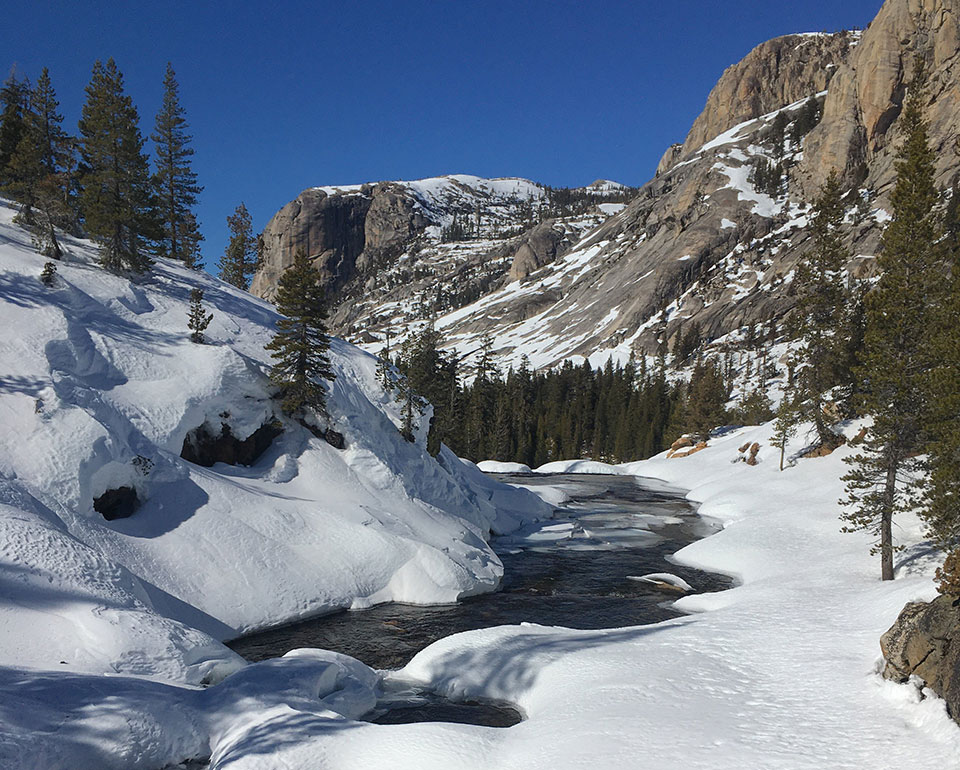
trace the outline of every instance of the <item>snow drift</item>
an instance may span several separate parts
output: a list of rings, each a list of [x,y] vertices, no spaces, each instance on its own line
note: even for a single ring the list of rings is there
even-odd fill
[[[38,281],[44,259],[32,250],[27,233],[12,223],[14,209],[0,201],[0,321],[5,331],[0,351],[0,587],[0,665],[133,674],[189,683],[218,678],[241,665],[238,657],[216,642],[249,630],[330,610],[388,601],[444,603],[497,587],[503,568],[485,541],[491,531],[508,531],[527,517],[548,515],[550,509],[532,494],[493,482],[446,451],[437,462],[424,451],[425,418],[416,444],[400,437],[398,408],[376,383],[374,357],[335,339],[330,352],[336,375],[329,398],[332,428],[345,436],[346,448],[337,450],[278,412],[266,374],[270,361],[262,346],[272,337],[277,316],[271,306],[202,273],[161,260],[148,275],[131,279],[99,269],[92,244],[66,238],[67,253],[50,288]],[[224,425],[239,439],[277,420],[284,430],[253,465],[200,467],[179,457],[186,435],[201,426],[218,435]],[[191,344],[186,327],[190,290],[203,289],[205,306],[215,314],[204,345]],[[110,489],[137,495],[134,516],[106,521],[93,502]]]

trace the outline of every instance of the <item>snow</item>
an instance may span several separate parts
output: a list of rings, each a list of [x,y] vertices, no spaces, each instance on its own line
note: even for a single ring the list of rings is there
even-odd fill
[[[898,580],[882,584],[867,535],[840,533],[837,514],[848,447],[821,459],[798,458],[807,436],[800,434],[787,449],[792,464],[780,473],[770,425],[729,430],[692,456],[619,465],[578,459],[546,464],[537,473],[630,473],[681,489],[724,529],[676,553],[676,563],[733,575],[740,585],[723,593],[686,595],[674,604],[688,615],[648,626],[588,631],[524,624],[456,634],[434,643],[397,672],[377,672],[336,653],[308,649],[248,667],[216,641],[242,628],[373,601],[447,601],[495,586],[502,567],[484,539],[491,530],[548,540],[573,536],[564,522],[528,527],[551,510],[520,485],[500,485],[444,448],[436,461],[398,435],[396,405],[376,386],[374,358],[337,340],[331,350],[337,377],[329,397],[334,426],[348,441],[339,452],[293,424],[254,467],[193,467],[177,456],[185,433],[205,420],[228,420],[242,436],[271,414],[263,348],[276,316],[269,306],[204,276],[162,261],[148,277],[132,282],[95,268],[89,245],[69,239],[57,286],[47,291],[36,281],[42,262],[0,206],[0,318],[8,331],[0,345],[0,412],[6,430],[0,438],[0,759],[2,768],[157,768],[209,757],[212,770],[386,767],[451,768],[777,768],[960,768],[960,728],[947,717],[942,700],[880,679],[878,639],[907,601],[932,598],[934,556],[924,549],[917,520],[898,520]],[[494,698],[516,703],[526,720],[510,729],[432,723],[384,726],[355,721],[372,706],[380,687],[406,683],[458,698]],[[91,495],[121,482],[135,485],[147,502],[132,518],[108,523],[90,509]],[[186,296],[194,285],[203,288],[214,318],[205,347],[185,341]],[[760,443],[758,466],[736,462],[739,445]],[[137,453],[155,462],[148,476],[131,464]],[[547,479],[545,498],[559,499],[564,487]],[[669,572],[642,576],[669,582]]]
[[[477,463],[477,467],[482,471],[486,473],[530,473],[531,469],[528,465],[520,463],[487,460]]]
[[[452,751],[441,754],[454,766],[565,768],[592,766],[635,768],[639,757],[653,758],[656,768],[765,768],[960,767],[960,728],[947,717],[942,701],[928,694],[923,701],[915,685],[896,685],[879,678],[879,638],[907,601],[932,598],[931,567],[908,569],[920,549],[917,521],[900,521],[899,536],[907,548],[894,583],[882,583],[866,536],[840,533],[837,515],[846,448],[824,458],[800,460],[780,474],[768,426],[733,430],[692,456],[669,460],[663,457],[608,469],[653,476],[685,488],[704,514],[724,523],[723,531],[680,550],[677,562],[736,576],[742,585],[719,594],[686,595],[675,604],[691,615],[650,626],[599,631],[576,631],[532,625],[494,628],[452,636],[432,645],[390,678],[430,687],[457,698],[494,697],[517,703],[527,719],[521,726],[476,741],[470,750],[482,753],[471,762],[457,762]],[[734,463],[739,445],[757,440],[761,445],[759,466]],[[555,470],[597,469],[569,461],[548,466]],[[788,449],[795,456],[805,441],[802,435]]]
[[[609,216],[621,212],[627,205],[623,203],[602,203],[598,205],[598,209],[603,213]]]
[[[110,705],[101,676],[122,677],[150,703],[166,702],[169,687],[215,682],[243,668],[243,661],[219,642],[241,632],[333,610],[382,602],[446,603],[497,587],[503,568],[486,539],[552,513],[552,507],[529,491],[498,483],[443,448],[437,460],[424,451],[428,413],[419,422],[416,444],[401,438],[399,408],[376,382],[374,356],[334,339],[330,356],[336,375],[328,397],[332,427],[345,436],[346,448],[338,451],[277,411],[266,374],[270,360],[263,347],[275,330],[274,308],[209,276],[160,259],[149,274],[133,279],[104,272],[90,243],[64,236],[67,254],[50,289],[37,279],[45,260],[32,250],[27,233],[12,223],[13,209],[0,200],[0,321],[7,332],[0,346],[0,506],[0,702],[19,704],[13,694],[46,702],[22,718],[75,719],[70,704],[89,714],[124,713],[123,698]],[[186,433],[201,425],[226,423],[240,439],[274,418],[281,420],[285,431],[253,466],[196,466],[179,457]],[[93,510],[93,497],[120,486],[134,487],[142,504],[132,517],[108,522]],[[190,343],[186,326],[190,290],[197,287],[213,317],[206,346]],[[154,742],[135,763],[124,751],[111,763],[64,766],[159,766],[191,756],[177,753],[180,739],[173,728],[161,762]],[[0,726],[0,767],[38,766],[6,740],[10,731]],[[134,725],[114,716],[120,730],[168,730],[147,725],[155,711]],[[67,730],[48,749],[55,753],[84,733]],[[168,689],[142,690],[137,678],[165,683]],[[74,694],[59,705],[62,689]]]

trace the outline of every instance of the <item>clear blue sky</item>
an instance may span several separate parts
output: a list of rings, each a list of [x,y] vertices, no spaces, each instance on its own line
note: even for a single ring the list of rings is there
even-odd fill
[[[522,176],[554,186],[577,186],[605,177],[637,186],[649,179],[664,148],[683,138],[721,72],[762,41],[781,34],[866,26],[880,8],[881,0],[797,0],[787,3],[737,0],[692,2],[500,0],[344,0],[340,2],[119,2],[31,0],[6,4],[0,26],[0,65],[4,72],[13,64],[33,81],[42,66],[48,66],[70,131],[74,131],[94,60],[114,56],[140,112],[143,135],[151,133],[166,61],[173,61],[194,139],[195,167],[205,188],[198,212],[206,239],[204,254],[210,269],[226,244],[225,218],[243,199],[259,230],[277,209],[309,186],[469,173],[485,176]]]

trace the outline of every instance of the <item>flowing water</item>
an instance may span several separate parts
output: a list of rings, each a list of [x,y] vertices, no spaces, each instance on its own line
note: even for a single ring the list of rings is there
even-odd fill
[[[234,650],[251,661],[280,656],[293,648],[314,647],[344,652],[378,669],[400,668],[429,643],[453,633],[492,626],[528,622],[582,629],[597,629],[653,623],[679,615],[670,604],[680,594],[633,579],[648,573],[668,572],[683,578],[695,592],[719,591],[732,585],[729,578],[672,564],[669,557],[682,547],[717,530],[716,526],[700,517],[684,499],[657,482],[614,475],[558,474],[550,475],[497,475],[500,480],[532,486],[543,485],[560,488],[571,498],[553,518],[518,533],[494,539],[491,543],[503,562],[504,574],[500,590],[451,605],[427,606],[388,604],[364,610],[340,612],[250,635],[229,643]],[[448,703],[427,692],[388,693],[377,721],[463,721],[501,726],[519,721],[519,715],[505,704]]]

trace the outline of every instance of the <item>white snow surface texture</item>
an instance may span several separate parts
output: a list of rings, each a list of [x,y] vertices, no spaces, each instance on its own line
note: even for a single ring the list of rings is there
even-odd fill
[[[328,608],[389,600],[444,601],[494,586],[502,569],[483,537],[547,510],[526,493],[495,484],[446,452],[440,465],[396,434],[394,407],[375,385],[373,358],[337,341],[332,355],[338,375],[330,399],[335,428],[345,434],[348,448],[341,453],[292,425],[254,468],[194,468],[177,456],[186,431],[223,413],[241,436],[270,414],[263,347],[276,317],[270,307],[208,278],[161,261],[149,277],[132,283],[96,268],[88,245],[72,241],[56,287],[44,289],[37,279],[42,262],[0,207],[0,311],[7,332],[0,343],[0,504],[0,768],[152,770],[200,758],[215,770],[587,768],[765,769],[960,768],[960,731],[938,698],[880,679],[878,639],[906,601],[931,598],[933,561],[920,545],[917,522],[901,522],[898,580],[882,584],[866,536],[840,534],[837,516],[846,448],[824,458],[797,461],[780,474],[768,426],[732,431],[690,457],[618,466],[573,462],[550,470],[625,473],[659,479],[682,489],[725,529],[680,551],[679,562],[737,576],[737,589],[678,600],[687,616],[644,627],[590,631],[528,625],[498,627],[451,636],[430,646],[399,672],[378,673],[343,655],[308,649],[247,667],[214,638]],[[437,723],[384,726],[355,721],[372,707],[383,676],[432,688],[455,698],[501,698],[518,704],[526,720],[508,729]],[[91,497],[120,484],[134,484],[147,502],[131,519],[107,523],[91,510]],[[215,315],[205,347],[188,343],[185,332],[187,294],[201,286]],[[738,445],[760,442],[759,466],[735,463]],[[155,462],[147,477],[130,465],[138,454]]]
[[[244,662],[218,641],[258,627],[342,608],[383,602],[444,603],[497,587],[503,566],[486,541],[491,532],[508,532],[526,520],[550,516],[552,508],[527,491],[494,482],[444,448],[438,461],[425,452],[426,414],[414,444],[400,436],[398,407],[376,382],[374,357],[335,338],[330,352],[336,376],[327,399],[333,428],[345,436],[346,449],[337,450],[293,421],[283,420],[285,431],[253,466],[197,466],[179,457],[186,433],[206,422],[216,434],[225,422],[240,439],[281,415],[272,396],[265,345],[272,337],[278,316],[272,306],[200,272],[163,260],[140,279],[113,275],[98,266],[95,248],[86,241],[64,238],[68,253],[51,288],[38,280],[45,259],[35,253],[27,233],[13,223],[14,209],[0,200],[0,425],[0,703],[0,767],[59,767],[52,754],[41,762],[17,740],[42,726],[29,724],[31,710],[19,699],[26,692],[55,710],[70,703],[54,685],[69,674],[77,691],[84,674],[143,677],[188,685],[220,680]],[[108,521],[93,509],[93,498],[122,486],[134,487],[143,504],[131,518]],[[213,318],[203,345],[190,342],[186,325],[190,292],[200,287]],[[156,767],[188,757],[162,753],[142,761],[68,760],[68,767]],[[69,730],[52,728],[66,744],[85,739]],[[37,734],[34,748],[54,753],[56,744]],[[114,687],[99,680],[94,689],[106,698]],[[177,745],[164,726],[156,731]]]

